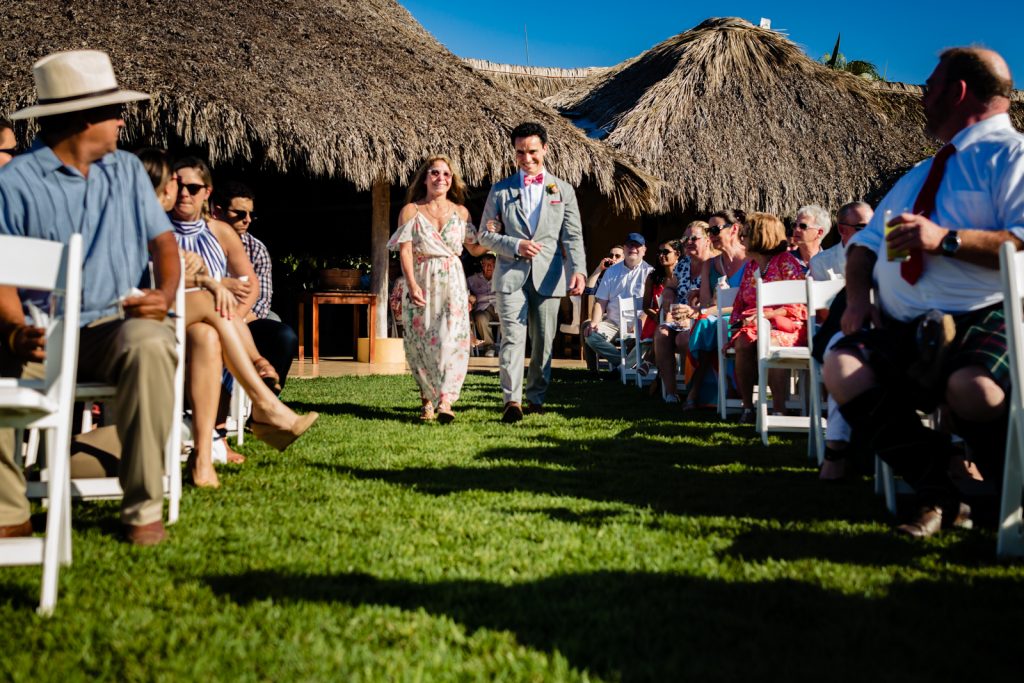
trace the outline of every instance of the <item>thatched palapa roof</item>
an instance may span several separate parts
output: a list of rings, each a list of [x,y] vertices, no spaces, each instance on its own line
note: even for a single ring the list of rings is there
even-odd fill
[[[481,78],[449,52],[393,0],[293,0],[288,2],[211,0],[184,5],[154,0],[38,0],[6,4],[0,58],[6,72],[0,78],[0,114],[35,101],[30,67],[35,60],[55,50],[94,48],[110,52],[121,86],[153,93],[154,103],[128,118],[128,138],[206,146],[212,163],[243,160],[277,170],[348,179],[364,190],[380,179],[403,185],[426,155],[439,152],[451,155],[470,184],[483,185],[510,172],[514,168],[508,132],[524,119],[542,122],[551,133],[549,168],[574,184],[588,177],[620,208],[635,213],[647,210],[655,182],[608,147],[592,141],[548,107]]]
[[[539,100],[559,93],[566,89],[576,87],[608,72],[613,67],[587,67],[567,69],[563,68],[526,66],[499,63],[463,57],[462,61],[477,73],[512,89]]]
[[[663,203],[677,208],[704,211],[735,207],[785,213],[812,202],[835,208],[850,199],[873,196],[909,166],[930,154],[938,144],[925,135],[919,93],[912,87],[887,87],[884,91],[865,79],[829,69],[807,57],[800,48],[777,32],[759,28],[739,18],[710,19],[591,80],[545,100],[616,149],[624,151],[666,182]]]

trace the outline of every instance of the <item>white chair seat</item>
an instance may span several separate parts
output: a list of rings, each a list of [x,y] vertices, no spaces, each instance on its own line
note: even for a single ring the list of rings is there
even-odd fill
[[[26,421],[52,413],[57,412],[57,406],[49,398],[32,388],[20,386],[0,386],[0,415],[4,418],[24,418]]]
[[[770,348],[764,358],[774,363],[785,363],[791,360],[794,367],[806,367],[807,362],[810,357],[810,353],[808,347],[780,347],[776,348]]]

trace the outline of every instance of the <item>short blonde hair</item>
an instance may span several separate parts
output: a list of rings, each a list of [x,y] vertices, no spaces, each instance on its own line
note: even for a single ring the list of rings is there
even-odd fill
[[[777,216],[768,213],[756,212],[747,217],[747,220],[743,228],[746,238],[746,246],[749,251],[765,255],[774,255],[780,253],[788,248],[788,242],[783,222]]]

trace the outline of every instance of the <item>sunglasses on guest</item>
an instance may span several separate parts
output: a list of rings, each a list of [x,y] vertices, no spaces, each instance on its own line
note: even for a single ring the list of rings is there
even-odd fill
[[[13,147],[9,148],[0,148],[0,154],[7,154],[13,157],[17,155],[18,151],[17,147]]]
[[[677,253],[674,250],[670,249],[658,249],[658,254],[662,256],[666,256]]]
[[[837,225],[840,225],[848,227],[852,227],[859,231],[867,227],[868,223],[864,222],[865,223],[859,223],[855,224],[843,222],[837,222]]]
[[[182,190],[186,190],[190,195],[194,196],[207,187],[207,185],[198,183],[184,183],[178,178],[179,186],[179,194]]]
[[[257,216],[255,212],[231,208],[226,209],[226,211],[233,215],[229,217],[235,221],[240,221],[248,218],[252,221],[257,221]]]
[[[428,170],[428,174],[432,177],[442,177],[449,180],[452,176],[451,172],[433,168]]]
[[[794,224],[794,229],[808,230],[811,229],[819,229],[815,226],[813,226],[804,222]]]
[[[712,236],[717,236],[723,231],[733,226],[729,225],[724,225],[722,226],[711,226],[707,228],[707,233]]]

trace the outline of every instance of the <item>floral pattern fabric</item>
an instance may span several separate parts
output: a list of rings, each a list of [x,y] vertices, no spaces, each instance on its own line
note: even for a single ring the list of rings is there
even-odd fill
[[[729,342],[731,346],[740,335],[752,342],[757,340],[756,322],[745,322],[756,313],[756,292],[755,275],[759,266],[752,258],[745,266],[730,320],[730,326],[734,333]],[[787,320],[780,323],[772,318],[771,345],[789,347],[806,344],[806,333],[807,310],[804,304],[784,305]],[[762,277],[763,283],[787,280],[803,280],[805,276],[804,271],[799,262],[788,252],[783,252],[771,258]],[[772,308],[766,308],[765,312],[771,312]]]
[[[454,403],[458,398],[467,372],[470,349],[470,328],[468,310],[468,289],[460,258],[464,242],[475,243],[476,232],[473,226],[453,213],[439,231],[431,221],[418,212],[413,218],[398,228],[389,241],[388,248],[396,252],[404,242],[412,242],[414,275],[426,301],[423,307],[412,303],[407,286],[402,295],[402,316],[406,359],[419,386],[422,398],[436,404],[440,402]]]

